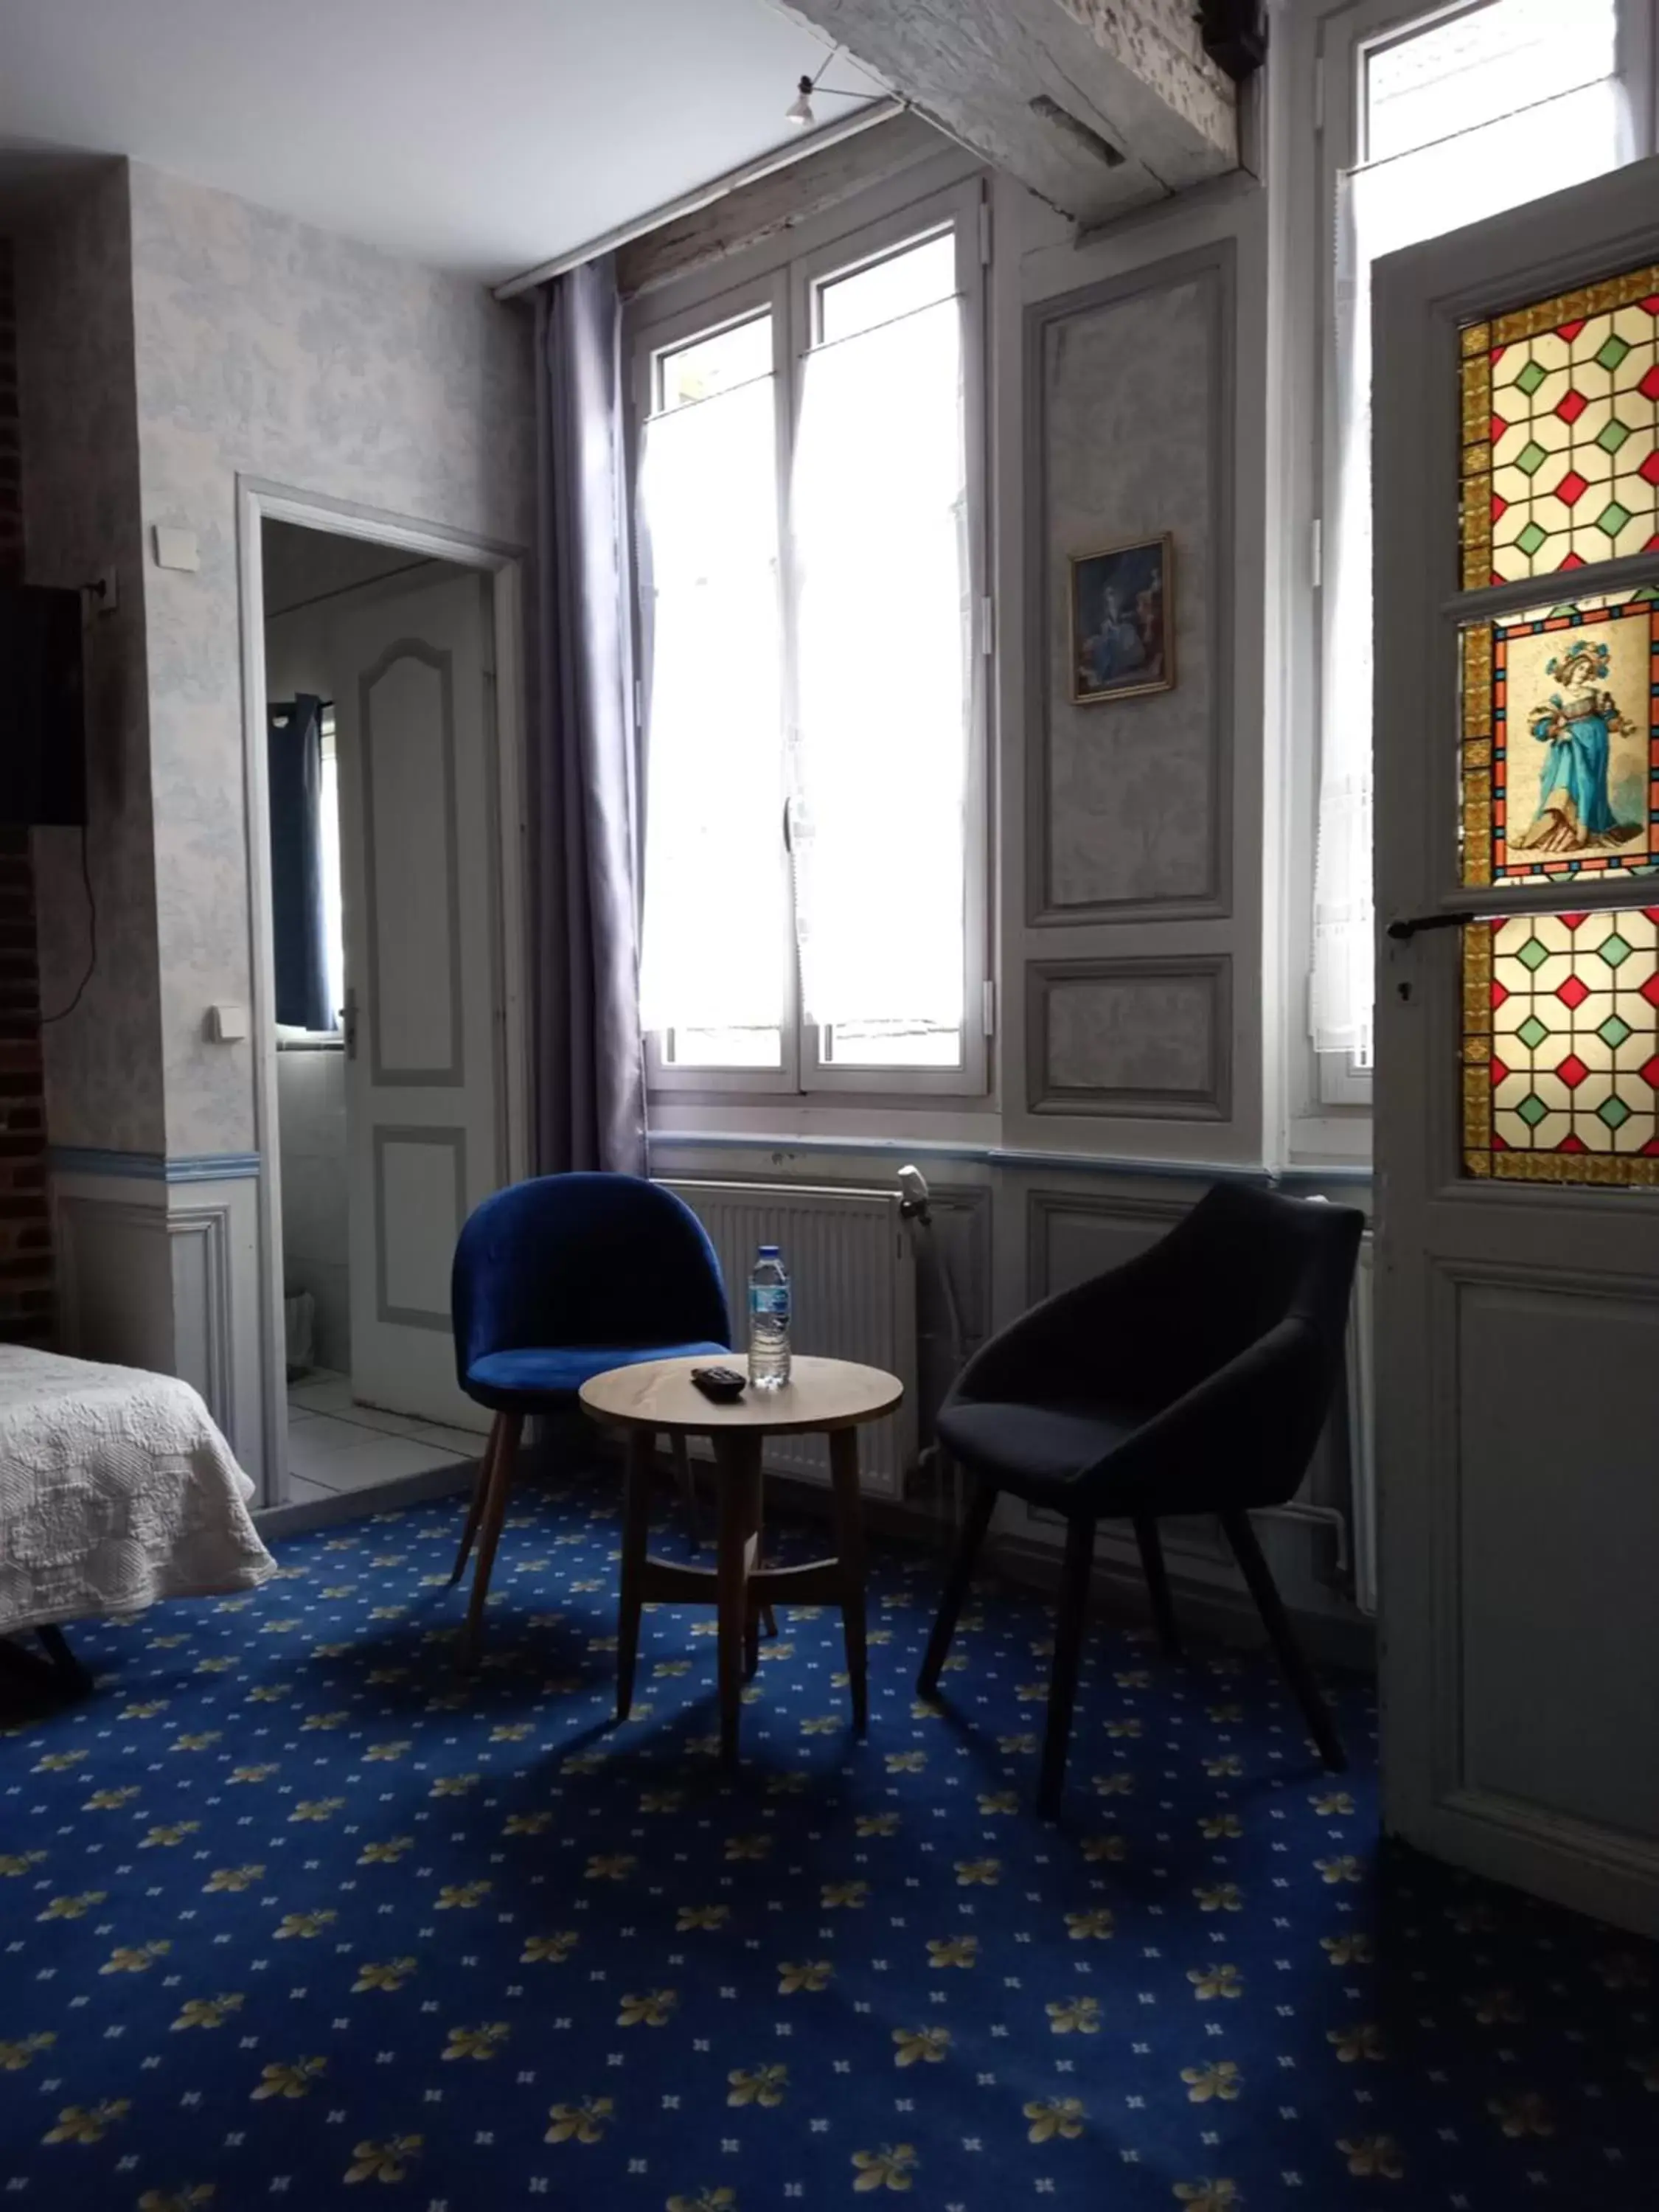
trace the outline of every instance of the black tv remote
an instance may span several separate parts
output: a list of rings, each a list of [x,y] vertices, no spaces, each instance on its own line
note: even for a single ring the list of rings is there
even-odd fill
[[[738,1370],[723,1365],[693,1369],[691,1377],[695,1385],[705,1396],[716,1402],[726,1403],[734,1402],[741,1397],[746,1386],[746,1376]]]

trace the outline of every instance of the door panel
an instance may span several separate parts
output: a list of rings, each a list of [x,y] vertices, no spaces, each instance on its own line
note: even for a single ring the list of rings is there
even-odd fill
[[[463,927],[459,892],[453,656],[407,637],[398,640],[358,680],[367,961],[364,996],[372,1080],[377,1085],[460,1085],[465,1079],[462,1013]]]
[[[488,1419],[456,1386],[450,1341],[449,1267],[465,1216],[503,1180],[501,1029],[493,800],[495,760],[488,587],[482,577],[451,574],[392,598],[373,595],[340,615],[333,629],[347,976],[352,1011],[347,1064],[354,1397],[397,1412],[478,1430]]]
[[[1659,1483],[1655,1483],[1651,1434],[1633,1415],[1632,1382],[1659,1366],[1659,1286],[1569,1286],[1544,1273],[1465,1277],[1456,1284],[1459,1538],[1462,1572],[1463,1784],[1645,1838],[1659,1837],[1659,1758],[1639,1755],[1659,1712],[1659,1641],[1629,1633],[1651,1608],[1652,1563],[1659,1555]]]
[[[374,1297],[380,1323],[432,1329],[447,1337],[450,1330],[449,1274],[453,1249],[469,1206],[465,1128],[400,1129],[379,1123],[374,1132],[373,1212],[377,1230]]]
[[[1652,599],[1659,571],[1659,162],[1648,161],[1383,260],[1375,276],[1377,1350],[1385,1821],[1425,1850],[1635,1927],[1659,1930],[1659,1611],[1650,1597],[1659,1516],[1659,920],[1645,877],[1656,835]]]

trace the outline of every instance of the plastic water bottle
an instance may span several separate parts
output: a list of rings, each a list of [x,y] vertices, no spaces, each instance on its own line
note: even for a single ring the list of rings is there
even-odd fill
[[[789,1279],[776,1245],[761,1244],[749,1283],[750,1331],[747,1374],[751,1389],[780,1389],[789,1382],[791,1369],[789,1335],[791,1295]]]

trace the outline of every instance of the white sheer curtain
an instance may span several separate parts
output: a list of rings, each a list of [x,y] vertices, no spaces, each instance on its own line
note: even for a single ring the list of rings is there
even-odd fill
[[[822,1024],[954,1027],[963,1019],[965,796],[970,684],[961,301],[954,295],[808,354],[793,465],[791,555],[796,613],[796,724],[792,750],[792,823],[801,980],[806,1019]]]
[[[1382,255],[1606,172],[1625,159],[1625,105],[1616,80],[1607,78],[1355,171],[1340,181],[1336,214],[1336,402],[1338,442],[1334,510],[1326,520],[1326,627],[1310,1022],[1316,1048],[1371,1061],[1373,991],[1372,809],[1371,264]],[[1556,0],[1561,28],[1605,35],[1611,60],[1611,0]],[[1550,0],[1508,0],[1516,27],[1534,30],[1551,15]],[[1502,30],[1503,6],[1492,11],[1493,37]]]
[[[781,631],[777,554],[777,484],[774,379],[766,376],[653,417],[645,429],[641,475],[641,545],[650,687],[647,711],[645,894],[641,994],[645,1028],[764,1028],[782,1019],[788,902],[781,866]]]

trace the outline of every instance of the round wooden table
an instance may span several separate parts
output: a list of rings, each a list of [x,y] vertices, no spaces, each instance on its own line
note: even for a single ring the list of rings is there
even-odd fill
[[[796,1355],[789,1383],[777,1390],[746,1389],[741,1400],[726,1405],[705,1398],[690,1380],[693,1368],[717,1364],[742,1364],[742,1354],[726,1364],[704,1357],[659,1360],[609,1370],[582,1385],[580,1401],[592,1419],[629,1431],[623,1520],[618,1650],[617,1719],[626,1719],[631,1706],[641,1607],[647,1602],[714,1603],[717,1609],[721,1757],[727,1767],[737,1765],[742,1683],[756,1669],[761,1607],[772,1603],[837,1603],[842,1610],[855,1729],[861,1734],[867,1724],[865,1587],[857,1428],[892,1411],[903,1399],[901,1382],[882,1370],[838,1360]],[[836,1542],[836,1554],[795,1566],[765,1568],[759,1564],[763,1452],[767,1434],[823,1432],[829,1446]],[[707,1435],[714,1445],[718,1486],[718,1565],[711,1570],[650,1557],[647,1534],[655,1438]]]

